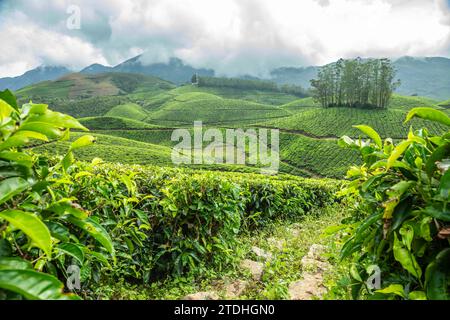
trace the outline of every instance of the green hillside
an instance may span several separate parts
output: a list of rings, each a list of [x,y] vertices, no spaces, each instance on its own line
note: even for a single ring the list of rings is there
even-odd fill
[[[361,133],[351,126],[358,124],[369,124],[384,137],[398,138],[406,135],[409,129],[403,122],[406,112],[415,107],[427,106],[444,109],[447,103],[423,97],[392,95],[388,110],[368,110],[344,108],[323,109],[311,97],[299,99],[295,96],[278,92],[216,87],[198,87],[194,85],[175,86],[160,79],[137,75],[112,73],[100,75],[71,75],[55,81],[49,81],[25,88],[18,93],[23,97],[33,96],[35,101],[49,101],[51,109],[69,114],[79,119],[87,127],[100,137],[97,147],[101,158],[113,162],[118,160],[128,163],[172,165],[169,151],[177,142],[170,141],[173,127],[184,127],[191,131],[194,121],[202,121],[205,126],[224,128],[228,127],[247,128],[268,127],[281,129],[280,141],[281,171],[304,176],[324,176],[341,178],[350,164],[357,162],[356,154],[338,147],[337,140],[342,135],[358,137]],[[416,128],[426,125],[432,133],[440,133],[444,128],[434,123],[429,124],[422,120],[413,120],[412,125]],[[212,169],[225,170],[244,170],[231,166],[207,166]],[[93,158],[87,149],[80,156],[84,159]],[[55,148],[62,152],[64,144]],[[155,145],[166,149],[155,149]]]
[[[119,73],[87,74],[74,73],[63,77],[54,81],[47,81],[26,87],[17,91],[17,95],[22,99],[30,99],[41,98],[52,99],[56,98],[61,99],[83,99],[102,96],[113,96],[129,94],[133,93],[138,94],[143,92],[155,94],[170,89],[174,88],[174,85],[166,81],[154,77],[132,74]]]
[[[273,120],[261,123],[261,125],[293,131],[321,138],[337,138],[346,135],[356,137],[361,133],[351,126],[358,124],[363,124],[371,126],[376,130],[384,137],[390,137],[395,138],[404,136],[408,133],[410,124],[403,124],[406,115],[406,111],[392,109],[384,110],[378,110],[347,108],[304,108],[304,110],[286,118]],[[411,125],[415,128],[427,127],[430,132],[439,133],[446,129],[442,126],[435,123],[429,123],[423,120],[413,120]]]
[[[105,161],[123,163],[130,163],[164,165],[171,165],[171,149],[163,146],[140,142],[133,140],[96,133],[91,133],[96,139],[96,143],[88,147],[75,151],[76,154],[79,159],[89,161],[95,158],[100,158]],[[61,141],[57,143],[46,144],[33,148],[37,152],[49,153],[53,155],[58,154],[62,155],[66,153],[69,147],[71,142],[83,135],[82,133],[72,133],[70,141]]]
[[[272,118],[288,116],[288,112],[277,107],[243,100],[223,98],[216,95],[205,93],[189,93],[179,95],[164,104],[155,111],[150,114],[148,119],[152,123],[157,123],[177,125],[184,124],[193,124],[194,120],[202,121],[206,124],[221,124]]]
[[[117,129],[130,129],[136,128],[140,129],[147,128],[157,128],[157,126],[149,124],[144,122],[126,118],[109,116],[101,116],[99,117],[88,117],[79,119],[80,123],[86,127],[91,130],[112,129],[116,130]]]
[[[105,116],[112,117],[120,117],[141,121],[147,118],[148,115],[146,111],[140,106],[134,103],[129,103],[125,104],[116,106],[109,111],[107,112]]]

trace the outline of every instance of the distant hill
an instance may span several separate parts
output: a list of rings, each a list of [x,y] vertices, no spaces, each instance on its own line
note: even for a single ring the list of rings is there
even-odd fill
[[[425,96],[441,100],[450,98],[450,59],[438,57],[430,58],[421,58],[403,57],[394,62],[398,71],[397,75],[402,83],[400,87],[397,91],[401,94],[406,95],[411,95],[415,94],[421,96]]]
[[[20,89],[17,93],[20,98],[36,98],[44,97],[48,99],[86,99],[94,97],[111,96],[125,95],[144,91],[148,93],[158,93],[174,87],[170,82],[154,77],[135,74],[119,73],[85,74],[77,73],[72,73],[53,81],[46,81]]]
[[[404,57],[394,61],[394,65],[397,70],[397,78],[401,80],[401,86],[398,88],[397,93],[410,96],[413,95],[424,96],[440,100],[444,100],[450,98],[450,59],[439,57],[422,58]],[[305,68],[280,68],[276,69],[271,72],[271,79],[280,84],[291,83],[303,86],[305,88],[310,88],[310,80],[316,78],[319,67],[307,67]]]
[[[442,101],[450,98],[450,59],[440,57],[424,58],[403,57],[393,62],[398,71],[397,76],[402,83],[396,93],[409,96],[413,95],[424,96]],[[141,56],[137,56],[114,67],[110,67],[99,64],[93,64],[81,70],[79,74],[90,75],[115,72],[122,73],[130,73],[157,77],[179,85],[190,81],[193,74],[210,77],[216,75],[213,69],[193,68],[178,58],[171,58],[168,63],[162,63],[146,64],[141,62]],[[17,77],[0,79],[0,91],[6,88],[17,90],[42,81],[55,80],[72,72],[65,67],[39,67]],[[306,89],[310,87],[310,80],[316,78],[319,67],[311,66],[298,68],[294,67],[284,67],[272,70],[268,79],[279,84],[293,84],[302,86]],[[247,75],[238,78],[253,80],[259,80],[255,77]]]
[[[178,84],[189,82],[194,74],[196,73],[201,76],[214,76],[214,70],[208,69],[197,69],[185,64],[183,61],[177,58],[171,58],[168,64],[158,63],[146,65],[141,62],[141,56],[137,56],[114,67],[114,71],[121,72],[135,73],[155,76],[168,81]]]
[[[113,68],[99,64],[93,64],[81,70],[80,73],[85,74],[98,74],[102,73],[113,72]]]
[[[13,90],[17,90],[26,86],[40,82],[50,80],[54,80],[62,76],[71,72],[70,70],[64,67],[42,66],[29,71],[20,76],[14,77],[0,78],[0,90],[9,89]]]

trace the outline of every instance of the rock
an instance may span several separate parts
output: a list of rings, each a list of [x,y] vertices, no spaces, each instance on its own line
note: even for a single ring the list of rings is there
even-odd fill
[[[219,300],[219,299],[218,295],[214,292],[198,292],[196,293],[187,295],[181,300]]]
[[[297,237],[300,235],[301,230],[296,228],[292,229],[291,228],[291,233],[292,237],[296,238]]]
[[[256,254],[256,256],[260,257],[267,260],[271,260],[272,258],[273,257],[271,253],[264,251],[264,250],[254,246],[251,250],[252,250],[252,252]]]
[[[304,256],[301,261],[302,266],[304,270],[324,271],[328,270],[330,268],[330,264],[329,263],[314,259],[311,258],[307,256]]]
[[[269,244],[277,249],[281,251],[281,249],[282,251],[285,244],[286,243],[282,240],[274,238],[269,238],[268,241]]]
[[[314,298],[319,298],[326,293],[326,288],[322,284],[323,279],[321,274],[305,274],[303,279],[290,284],[288,291],[290,296],[290,300],[311,300]]]
[[[264,266],[263,263],[258,262],[247,259],[246,259],[242,261],[241,262],[241,268],[248,270],[252,274],[252,278],[257,281],[261,280],[263,273]]]
[[[225,287],[226,297],[231,299],[236,298],[237,298],[244,292],[248,285],[248,282],[241,280],[237,280],[229,284]]]
[[[312,259],[323,261],[325,261],[327,260],[325,256],[324,255],[327,249],[327,247],[322,245],[314,244],[310,247],[308,254],[307,255],[307,256]]]

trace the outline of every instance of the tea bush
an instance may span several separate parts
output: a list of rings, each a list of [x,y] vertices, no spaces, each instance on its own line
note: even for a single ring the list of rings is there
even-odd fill
[[[153,277],[170,273],[201,272],[204,266],[213,266],[219,269],[232,262],[235,256],[232,249],[236,246],[236,237],[239,232],[265,226],[275,219],[286,218],[305,213],[312,208],[334,202],[338,183],[332,180],[311,180],[287,176],[270,177],[254,174],[199,171],[184,169],[122,165],[102,163],[95,160],[91,164],[79,163],[78,173],[74,172],[78,179],[72,190],[72,195],[78,199],[81,205],[96,213],[105,229],[111,234],[117,253],[118,262],[108,277],[117,278],[124,277],[132,281],[147,281]]]
[[[415,131],[411,129],[407,138],[395,144],[391,139],[382,140],[376,131],[366,126],[356,126],[372,139],[372,141],[354,140],[344,136],[340,141],[341,145],[357,149],[361,152],[364,162],[364,166],[351,168],[347,176],[352,180],[345,191],[346,195],[356,198],[356,209],[354,217],[343,226],[347,235],[347,240],[342,249],[342,258],[354,258],[350,273],[354,281],[352,289],[355,298],[363,291],[372,299],[395,299],[450,299],[450,212],[448,207],[450,187],[450,131],[438,136],[432,136],[425,128]],[[416,108],[411,110],[407,117],[407,122],[415,117],[433,121],[447,127],[450,127],[450,118],[443,112],[429,108]],[[373,292],[363,279],[372,274],[374,265],[381,269],[381,288]]]
[[[35,140],[50,141],[69,138],[70,129],[87,130],[70,116],[50,111],[47,105],[28,103],[19,108],[13,94],[9,91],[2,91],[0,95],[0,299],[16,299],[24,297],[28,299],[72,299],[78,296],[62,294],[63,285],[58,279],[67,279],[69,267],[90,264],[98,271],[102,265],[108,265],[108,255],[114,256],[114,248],[108,234],[95,220],[94,216],[80,206],[76,199],[70,195],[71,186],[76,183],[76,177],[71,175],[74,161],[73,151],[94,142],[93,136],[83,136],[72,143],[66,155],[57,162],[27,151],[25,147]]]

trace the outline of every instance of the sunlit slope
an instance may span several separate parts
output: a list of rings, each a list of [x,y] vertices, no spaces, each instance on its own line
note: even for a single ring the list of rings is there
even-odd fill
[[[408,124],[404,124],[405,117],[408,112],[394,109],[383,110],[344,108],[304,108],[304,110],[286,118],[273,120],[261,123],[261,125],[283,129],[301,132],[305,134],[320,138],[337,138],[346,135],[356,137],[361,133],[352,125],[363,124],[368,125],[374,128],[383,137],[387,137],[398,138],[406,136],[409,131],[410,125],[417,129],[426,126],[431,133],[439,133],[447,130],[441,125],[434,123],[419,119],[415,119]]]
[[[126,118],[121,117],[107,116],[101,116],[99,117],[88,117],[79,119],[80,123],[86,127],[91,130],[103,130],[132,129],[157,128],[157,126],[149,124],[144,122]]]
[[[95,144],[75,151],[78,159],[85,160],[91,160],[97,157],[110,162],[144,164],[167,165],[172,165],[171,156],[171,149],[167,147],[158,145],[152,144],[96,133],[89,133],[98,139]],[[41,146],[34,148],[35,151],[44,153],[47,152],[53,155],[58,154],[63,155],[69,148],[70,142],[84,134],[85,133],[72,133],[70,141],[62,141],[55,143],[45,144]]]
[[[149,114],[148,121],[155,124],[177,125],[188,124],[192,125],[194,121],[202,121],[206,124],[223,124],[250,121],[283,117],[290,115],[289,112],[278,107],[242,100],[223,98],[212,94],[195,92],[178,95],[169,101],[165,103],[156,110]]]
[[[22,99],[30,98],[63,99],[83,99],[102,96],[113,96],[131,94],[138,94],[143,92],[155,94],[168,90],[173,89],[174,85],[158,78],[135,74],[117,73],[91,74],[87,74],[73,73],[53,81],[47,81],[26,87],[17,91],[17,95]]]

